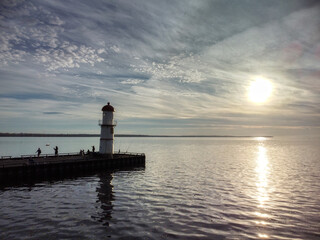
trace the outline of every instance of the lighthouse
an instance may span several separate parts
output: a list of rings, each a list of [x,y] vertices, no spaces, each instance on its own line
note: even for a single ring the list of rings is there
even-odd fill
[[[114,107],[110,105],[109,101],[108,104],[103,107],[102,110],[103,114],[102,115],[102,121],[99,125],[101,126],[100,143],[99,152],[100,154],[104,154],[112,156],[114,149],[113,140],[114,142],[114,129],[115,125],[113,119]]]

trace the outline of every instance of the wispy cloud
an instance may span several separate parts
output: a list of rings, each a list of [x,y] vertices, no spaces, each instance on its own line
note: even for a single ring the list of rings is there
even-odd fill
[[[84,124],[99,118],[101,106],[110,101],[115,105],[118,118],[124,123],[119,131],[142,133],[169,133],[186,131],[192,133],[224,133],[254,131],[274,134],[282,129],[298,129],[313,128],[319,133],[319,111],[320,93],[319,76],[320,46],[320,5],[315,1],[255,1],[241,2],[233,0],[223,1],[190,1],[152,2],[143,0],[108,2],[96,0],[92,1],[22,1],[1,1],[0,8],[0,100],[0,111],[1,131],[24,131],[23,118],[30,118],[28,128],[44,119],[61,129],[71,128],[67,122],[76,119],[74,130],[79,132],[96,131],[96,126],[92,127]],[[257,75],[271,80],[274,88],[272,97],[266,104],[257,106],[247,100],[247,91],[250,83]],[[17,119],[16,129],[8,123],[11,118]]]
[[[43,114],[51,115],[64,114],[62,112],[43,112]]]

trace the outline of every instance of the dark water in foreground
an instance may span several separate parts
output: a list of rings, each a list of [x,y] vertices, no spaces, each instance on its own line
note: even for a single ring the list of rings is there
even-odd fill
[[[147,155],[146,168],[133,171],[100,172],[94,175],[79,177],[75,179],[64,179],[48,182],[39,182],[22,186],[0,187],[0,239],[320,239],[320,140],[292,139],[271,139],[181,138],[122,138],[117,140],[115,149],[143,152]],[[54,145],[59,145],[63,152],[74,151],[94,145],[98,146],[98,140],[94,138],[73,139],[69,138],[0,138],[0,155],[12,155],[32,153],[40,146],[49,153]],[[45,148],[45,143],[50,143],[50,147]]]

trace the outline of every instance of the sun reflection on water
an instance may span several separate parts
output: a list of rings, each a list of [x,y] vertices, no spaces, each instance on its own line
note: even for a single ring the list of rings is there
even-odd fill
[[[261,143],[258,147],[258,155],[256,161],[256,166],[255,170],[257,174],[257,180],[256,184],[257,188],[257,193],[256,198],[258,202],[258,205],[259,211],[253,213],[261,219],[261,217],[264,221],[260,220],[255,222],[257,224],[261,226],[262,225],[266,225],[269,223],[266,221],[270,216],[264,212],[267,206],[266,205],[269,199],[268,190],[268,183],[269,167],[269,163],[267,155],[267,149]],[[264,239],[269,238],[268,234],[262,233],[258,233],[259,238],[263,238]]]
[[[269,236],[265,234],[260,234],[259,232],[258,236],[261,238],[269,238]]]
[[[258,145],[258,151],[257,166],[255,170],[256,170],[258,178],[256,185],[257,187],[257,198],[259,202],[259,207],[264,209],[266,201],[269,199],[268,194],[267,188],[268,186],[268,175],[269,169],[268,162],[269,164],[266,151],[267,152],[265,147],[260,145],[259,147]]]

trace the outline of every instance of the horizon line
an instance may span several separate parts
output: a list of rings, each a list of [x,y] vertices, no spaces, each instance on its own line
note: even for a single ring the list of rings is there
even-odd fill
[[[113,136],[118,137],[232,137],[237,138],[235,137],[248,138],[255,138],[259,137],[270,138],[274,137],[269,135],[265,136],[261,136],[261,135],[257,136],[253,135],[164,135],[150,134],[152,135],[146,134],[116,134]],[[67,134],[57,133],[1,133],[0,131],[0,137],[98,137],[101,135],[99,134],[71,134],[65,133]]]

